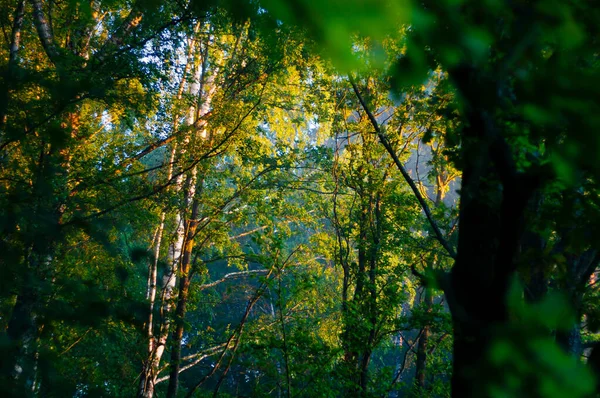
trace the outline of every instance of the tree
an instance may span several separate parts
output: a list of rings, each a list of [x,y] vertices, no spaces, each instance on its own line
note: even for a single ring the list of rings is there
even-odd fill
[[[411,24],[406,56],[399,56],[391,71],[399,92],[404,86],[422,80],[428,71],[440,65],[446,70],[460,100],[457,107],[463,125],[454,132],[458,152],[457,167],[462,173],[458,244],[456,250],[443,237],[425,201],[419,200],[441,244],[456,261],[450,274],[438,278],[447,298],[454,320],[453,396],[486,396],[493,376],[487,356],[497,340],[494,336],[511,324],[511,310],[508,306],[507,296],[516,270],[519,242],[526,226],[525,213],[531,199],[552,177],[554,172],[563,173],[567,162],[566,170],[589,169],[588,163],[575,160],[556,144],[566,141],[580,149],[583,142],[595,142],[581,131],[593,131],[597,119],[582,114],[594,108],[591,92],[587,89],[575,94],[567,88],[577,86],[584,74],[588,83],[596,78],[596,69],[590,61],[596,45],[588,34],[594,31],[588,15],[584,17],[580,5],[565,5],[558,10],[547,3],[509,5],[497,4],[489,8],[468,2],[463,4],[425,4],[415,7],[419,12]],[[335,11],[353,15],[360,7],[347,7],[343,12],[335,1],[323,6],[325,18],[320,23],[314,20],[298,21],[285,12],[286,7],[278,3],[271,8],[273,13],[287,22],[305,24],[319,41],[340,51],[349,43],[326,35]],[[373,11],[379,17],[377,26],[369,21],[357,27],[359,33],[377,39],[394,16]],[[518,163],[517,139],[538,143],[538,152],[529,152],[529,164]],[[371,116],[373,126],[390,155],[394,154],[385,133]],[[293,6],[310,16],[318,6],[294,1]],[[568,99],[583,105],[576,108],[557,98]],[[558,84],[550,76],[563,76],[566,85]],[[422,196],[403,172],[418,199]],[[333,54],[339,64],[343,62],[338,52]],[[561,122],[550,127],[550,120]],[[368,101],[362,101],[364,108],[368,109]],[[544,145],[544,151],[539,153],[539,145]],[[589,382],[580,392],[589,388]]]
[[[596,387],[591,371],[597,371],[598,167],[595,163],[598,124],[597,10],[590,4],[541,0],[527,2],[295,1],[128,2],[118,1],[67,2],[14,0],[2,2],[0,46],[0,265],[1,380],[9,396],[157,395],[272,395],[449,396],[443,384],[451,379],[451,396],[589,396]]]
[[[4,184],[3,245],[8,255],[3,258],[5,266],[11,270],[3,297],[16,297],[6,330],[7,342],[3,372],[8,392],[19,396],[37,388],[36,375],[37,342],[39,333],[44,326],[43,312],[53,291],[52,280],[56,274],[57,255],[75,225],[85,225],[91,218],[88,211],[94,208],[96,197],[87,197],[86,184],[95,178],[111,177],[98,167],[87,169],[86,183],[81,182],[80,170],[75,168],[79,154],[87,150],[86,145],[94,137],[94,128],[104,115],[133,120],[142,112],[150,109],[151,82],[156,74],[142,66],[140,59],[144,44],[169,26],[173,15],[184,10],[166,7],[159,13],[146,14],[147,10],[136,5],[129,10],[121,3],[66,4],[47,10],[43,1],[19,2],[14,5],[6,5],[5,9],[15,12],[4,21],[13,25],[10,39],[3,47],[6,57],[2,75],[0,112]]]

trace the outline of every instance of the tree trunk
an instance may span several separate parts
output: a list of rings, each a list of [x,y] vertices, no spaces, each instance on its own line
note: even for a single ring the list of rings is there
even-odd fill
[[[166,397],[173,398],[177,396],[181,357],[181,346],[184,330],[184,320],[188,298],[192,255],[194,240],[199,222],[199,215],[200,203],[195,197],[197,189],[202,190],[203,178],[198,183],[197,178],[197,167],[194,167],[187,182],[188,190],[186,200],[186,208],[192,207],[190,218],[186,222],[185,245],[179,272],[180,280],[176,314],[176,329],[173,334],[173,349],[171,353],[169,385]],[[202,62],[202,67],[196,70],[201,73],[199,80],[197,108],[192,107],[189,113],[189,119],[194,121],[193,125],[198,128],[197,133],[199,137],[210,142],[211,138],[208,133],[206,121],[200,119],[209,112],[213,96],[216,90],[215,80],[218,73],[218,68],[213,69],[210,75],[206,77],[206,70],[208,62],[208,50],[205,46]]]
[[[456,261],[451,273],[449,283],[445,291],[453,319],[454,333],[452,397],[488,397],[488,381],[494,374],[494,370],[489,368],[488,354],[495,334],[508,323],[507,293],[516,269],[515,259],[521,239],[526,207],[533,194],[539,187],[543,176],[539,174],[524,174],[517,171],[510,148],[495,125],[492,115],[482,108],[479,99],[488,86],[480,73],[466,65],[450,71],[450,75],[466,100],[465,125],[462,132],[464,145],[462,149],[463,173],[460,207],[458,248]],[[493,97],[494,93],[484,93]]]
[[[185,236],[185,229],[181,215],[178,213],[176,217],[176,227],[175,238],[169,249],[169,263],[172,267],[164,274],[163,279],[161,317],[161,321],[158,336],[149,336],[149,358],[145,363],[138,391],[138,397],[152,397],[154,393],[154,389],[160,364],[167,342],[170,329],[170,323],[173,293],[177,279],[177,271],[182,258],[182,254]],[[181,178],[177,178],[176,187],[181,188]],[[152,325],[149,325],[148,334],[152,333],[151,329]]]
[[[160,324],[158,337],[154,337],[154,312],[157,280],[157,269],[165,218],[165,214],[163,211],[157,234],[154,257],[149,274],[148,286],[149,316],[147,328],[148,344],[148,358],[144,363],[138,391],[138,397],[149,398],[153,397],[160,364],[169,335],[172,294],[176,284],[176,278],[184,243],[185,233],[184,223],[181,212],[176,213],[176,237],[169,250],[169,257],[170,271],[166,273],[163,279],[163,292]],[[197,23],[194,28],[193,36],[188,41],[187,59],[177,93],[178,101],[182,98],[187,80],[187,76],[193,65],[192,57],[196,41],[196,36],[202,24]],[[172,180],[177,151],[177,143],[174,143],[170,153],[167,177],[167,182]],[[183,174],[179,174],[175,181],[175,193],[183,190]],[[177,115],[174,119],[173,131],[175,135],[179,128]],[[190,88],[193,94],[199,88],[195,81]],[[192,124],[193,120],[188,116],[188,124]],[[199,78],[198,70],[195,77]],[[186,198],[186,204],[190,199]]]
[[[176,397],[179,383],[179,374],[181,358],[181,347],[184,330],[184,320],[188,298],[190,279],[192,253],[194,245],[194,239],[198,224],[198,216],[199,202],[195,199],[192,206],[192,211],[191,218],[187,223],[185,243],[180,269],[180,280],[176,311],[175,315],[176,319],[176,328],[173,334],[173,347],[171,353],[171,367],[167,397],[172,398]]]
[[[35,305],[38,300],[38,296],[35,288],[29,288],[18,296],[11,318],[8,325],[7,334],[11,343],[11,349],[9,358],[13,361],[5,361],[6,365],[10,364],[10,368],[5,370],[10,375],[11,381],[7,389],[9,396],[28,396],[27,392],[33,389],[35,380],[34,371],[35,357],[36,349],[35,345],[37,338],[37,315],[35,309]]]
[[[41,327],[39,312],[46,303],[49,293],[41,288],[43,284],[51,283],[53,270],[52,263],[57,243],[60,239],[60,221],[65,210],[64,204],[57,199],[62,196],[55,186],[66,187],[69,153],[67,149],[59,150],[42,142],[32,195],[35,199],[31,218],[21,225],[25,236],[21,285],[6,332],[10,346],[10,353],[7,360],[3,361],[11,378],[7,390],[18,395],[23,394],[30,395],[36,388],[38,350],[37,349],[38,332]]]
[[[31,0],[33,11],[34,24],[36,28],[42,46],[48,57],[52,63],[56,64],[60,55],[59,49],[55,42],[52,29],[44,13],[42,2],[41,0]]]
[[[430,326],[427,322],[423,327],[418,343],[416,358],[416,370],[415,385],[418,387],[419,391],[423,391],[426,386],[426,364],[430,333]],[[433,304],[433,296],[431,291],[429,288],[425,288],[423,303],[425,307],[425,311],[429,314],[432,310]]]
[[[377,266],[380,247],[380,236],[381,214],[379,195],[369,197],[367,208],[371,216],[370,224],[371,240],[368,250],[368,294],[365,298],[365,303],[364,307],[366,311],[364,315],[368,323],[368,334],[362,356],[360,367],[360,385],[363,396],[367,396],[369,375],[368,368],[373,350],[376,344],[377,322],[378,309],[377,306]]]
[[[564,331],[558,331],[556,335],[556,341],[567,353],[571,355],[575,358],[580,359],[583,353],[583,344],[581,334],[580,317],[577,317],[575,324],[571,326],[568,330]]]
[[[25,0],[20,0],[17,5],[13,18],[13,24],[11,34],[11,38],[9,59],[4,79],[0,100],[0,130],[5,126],[8,106],[10,98],[10,92],[16,83],[14,81],[15,67],[18,61],[18,53],[21,41],[21,30],[24,18]]]

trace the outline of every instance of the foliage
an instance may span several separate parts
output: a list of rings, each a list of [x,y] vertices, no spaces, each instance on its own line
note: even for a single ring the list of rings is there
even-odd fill
[[[544,396],[593,396],[600,314],[596,279],[599,262],[598,131],[598,6],[580,1],[367,1],[247,0],[170,2],[1,0],[0,12],[0,169],[0,382],[7,396],[372,396]]]

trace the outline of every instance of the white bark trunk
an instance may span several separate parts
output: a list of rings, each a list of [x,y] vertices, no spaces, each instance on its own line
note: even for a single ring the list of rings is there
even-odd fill
[[[154,250],[154,260],[149,271],[148,296],[150,311],[147,329],[149,359],[145,365],[138,393],[138,397],[145,397],[149,398],[153,396],[159,368],[167,341],[170,327],[170,314],[172,310],[173,294],[177,280],[177,273],[181,259],[185,237],[185,213],[195,193],[196,178],[197,172],[194,166],[187,177],[182,173],[176,176],[173,186],[173,192],[179,193],[185,190],[185,195],[183,208],[175,214],[175,225],[174,238],[169,247],[167,258],[170,267],[163,277],[162,283],[161,308],[161,321],[157,336],[154,335],[155,322],[153,314],[156,303],[157,283],[157,271],[165,219],[165,213],[161,214],[161,218]],[[195,40],[193,36],[188,42],[188,59],[176,98],[181,99],[187,82],[186,77],[192,66],[191,58]],[[174,144],[170,154],[167,181],[172,181],[174,173],[173,169],[178,151],[177,144]],[[188,111],[187,120],[188,125],[193,125],[194,106]],[[186,136],[178,154],[183,155],[186,150],[186,144],[189,143],[190,137]],[[199,90],[196,78],[188,90],[194,94]],[[177,132],[179,125],[178,118],[175,116],[174,131]],[[195,29],[194,33],[198,33],[199,23]]]
[[[181,192],[184,196],[183,206],[175,216],[176,227],[173,240],[168,250],[168,261],[170,268],[163,278],[161,317],[161,323],[157,336],[153,335],[155,321],[151,313],[149,316],[148,335],[149,360],[141,383],[139,396],[152,397],[154,392],[154,387],[157,382],[160,365],[167,341],[170,327],[170,314],[173,309],[175,287],[185,241],[188,213],[198,186],[198,169],[195,165],[188,172],[177,175],[173,190],[177,193]],[[216,91],[216,79],[219,69],[214,67],[207,76],[207,51],[192,61],[193,37],[189,42],[188,62],[178,92],[178,99],[181,99],[184,91],[197,96],[198,100],[187,112],[187,125],[195,127],[194,131],[184,137],[178,149],[174,146],[171,152],[168,180],[173,178],[173,166],[177,155],[183,158],[187,151],[194,135],[201,140],[207,140],[209,136],[207,124],[203,117],[210,112],[213,97]],[[148,295],[151,312],[156,304],[156,279],[157,260],[160,253],[161,235],[164,228],[164,213],[161,218],[155,249],[155,257],[149,273],[149,290]],[[190,71],[192,63],[194,63],[194,78],[186,89],[185,77]],[[176,118],[174,131],[178,131],[177,118]],[[198,33],[200,25],[197,25],[194,34]]]

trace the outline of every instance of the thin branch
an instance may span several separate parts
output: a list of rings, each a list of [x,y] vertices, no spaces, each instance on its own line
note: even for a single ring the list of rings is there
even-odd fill
[[[399,159],[389,141],[382,131],[377,121],[360,93],[353,77],[349,74],[349,80],[356,95],[363,109],[367,115],[380,141],[392,158],[406,181],[414,193],[426,216],[439,242],[453,259],[456,259],[456,253],[454,249],[446,239],[434,219],[430,209],[427,203],[421,194],[418,188]]]
[[[256,232],[261,231],[267,228],[267,226],[261,226],[245,232],[238,234],[239,235],[229,237],[230,240],[235,240],[252,234]]]
[[[226,274],[224,277],[218,280],[205,284],[199,286],[197,290],[204,290],[216,286],[229,280],[241,278],[248,276],[255,275],[265,275],[270,271],[266,270],[250,270],[248,271],[234,272]]]
[[[406,338],[399,333],[402,340],[409,343],[409,344],[404,354],[400,369],[399,369],[391,383],[389,389],[390,391],[400,378],[406,367],[407,360],[409,352],[414,352],[414,347],[423,333],[423,329],[421,329],[416,337],[411,344]]]
[[[130,164],[134,161],[140,160],[143,157],[147,155],[157,149],[168,144],[178,137],[181,133],[189,131],[190,126],[186,126],[180,129],[169,136],[163,139],[150,144],[144,149],[137,154],[131,157],[126,161],[121,164],[122,167],[126,166]],[[206,117],[210,116],[211,112],[209,111],[208,113],[200,116],[199,117],[196,122],[202,120],[206,121]]]
[[[216,354],[221,349],[226,347],[228,343],[223,343],[218,345],[189,356],[183,358],[183,360],[188,360],[195,359],[192,362],[184,366],[179,369],[179,374],[193,367],[199,363],[203,360],[211,356]],[[170,376],[168,375],[157,379],[154,385],[168,380]],[[170,367],[167,365],[162,369],[158,372],[160,373]]]
[[[119,48],[131,31],[139,25],[143,17],[143,15],[137,8],[135,3],[127,16],[122,22],[115,32],[106,40],[96,55],[96,58],[103,62],[107,57],[109,55],[107,50],[111,48]]]
[[[109,207],[89,215],[78,218],[74,218],[63,224],[65,226],[92,219],[105,215],[125,205],[148,198],[162,191],[173,183],[177,178],[193,168],[202,161],[211,157],[217,156],[222,152],[216,151],[226,143],[241,126],[243,122],[260,104],[262,96],[262,91],[261,96],[253,106],[242,117],[229,133],[214,147],[195,160],[187,167],[174,174],[170,180],[153,188],[153,189],[146,193],[129,198]],[[256,178],[263,174],[265,173],[260,173]],[[265,87],[263,85],[263,93]]]
[[[85,333],[78,338],[64,350],[58,355],[61,356],[68,352],[69,351],[76,345],[83,340],[83,339],[93,328],[91,328],[91,327],[87,329]]]

